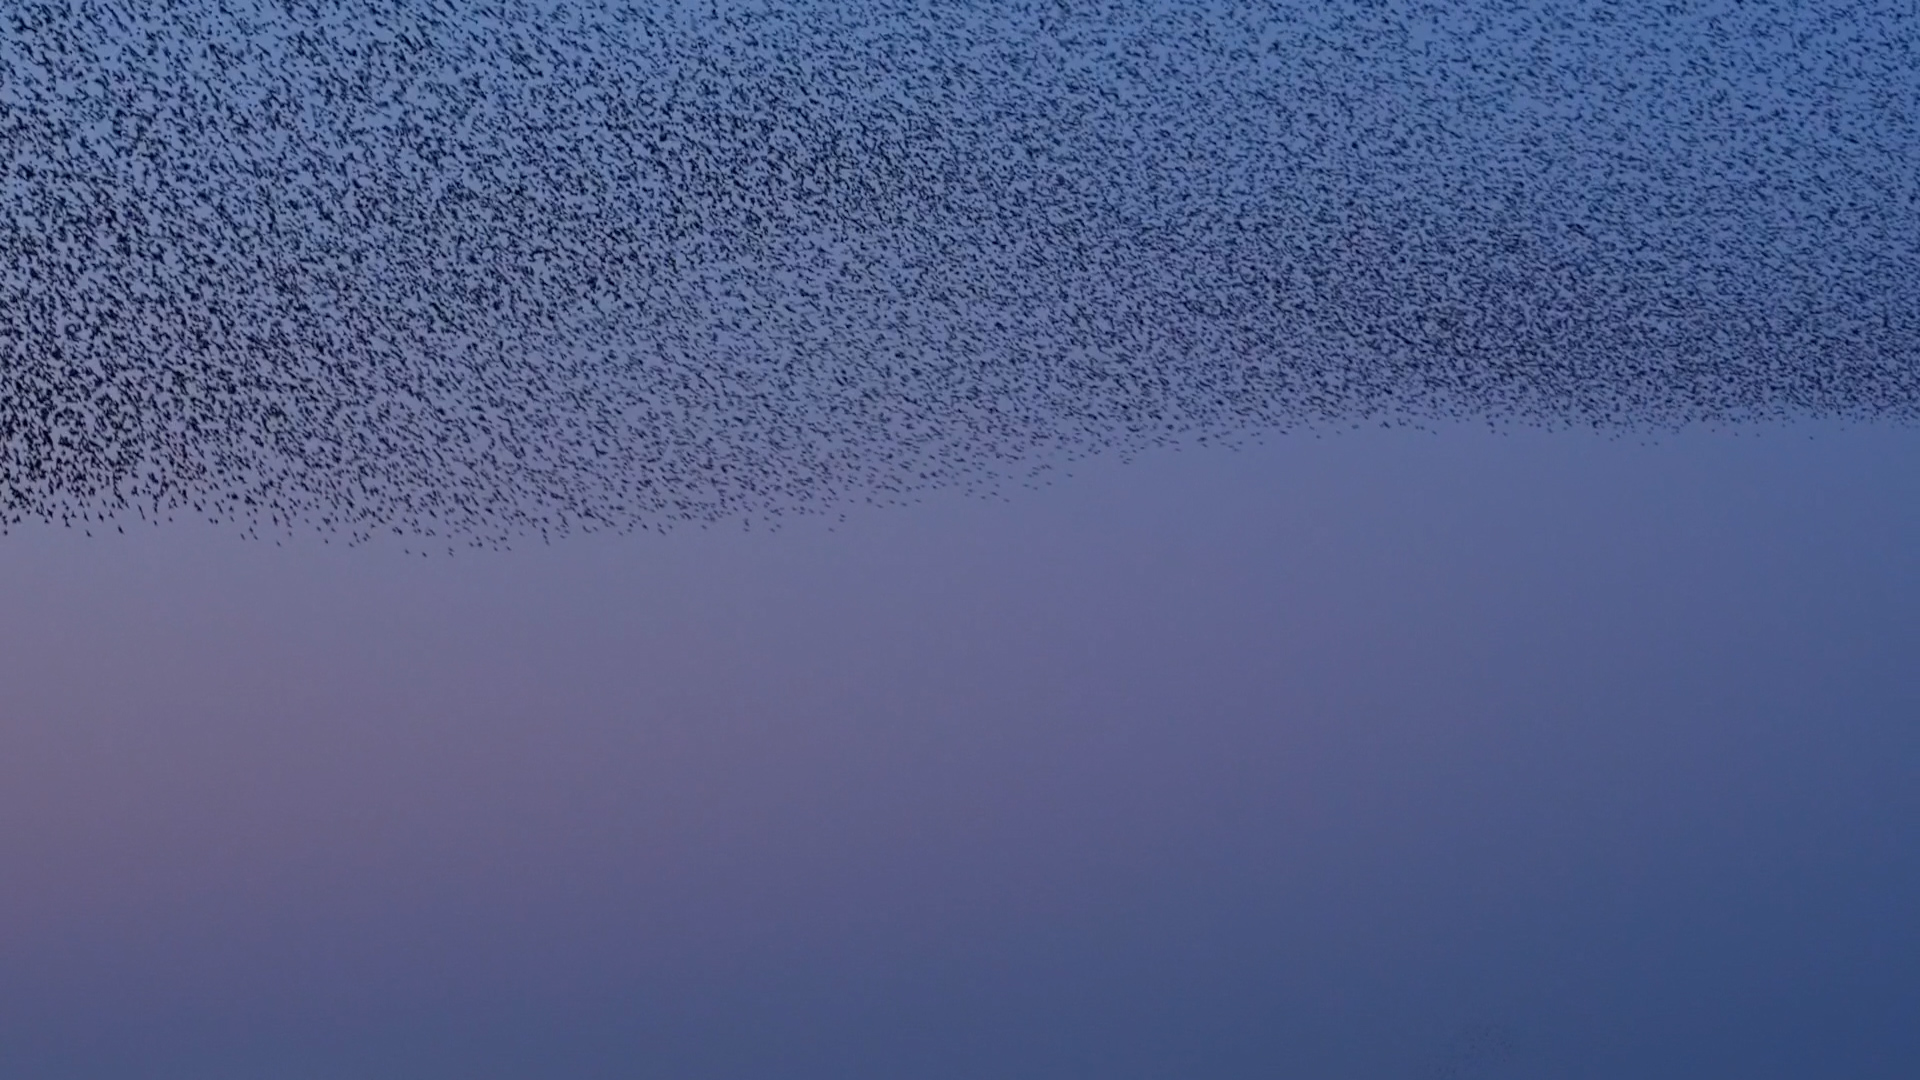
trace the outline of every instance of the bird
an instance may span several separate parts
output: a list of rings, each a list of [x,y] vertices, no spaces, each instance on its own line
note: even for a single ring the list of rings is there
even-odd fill
[[[730,522],[773,523],[952,489],[987,497],[1083,456],[1377,424],[1636,430],[1816,417],[1911,423],[1920,411],[1920,32],[1896,8],[1757,1],[1724,9],[1678,4],[1636,11],[1370,0],[1228,6],[1121,0],[929,5],[893,0],[661,4],[177,0],[144,6],[18,7],[0,15],[0,525],[204,518],[260,535],[308,532],[354,544],[396,533],[436,548]]]

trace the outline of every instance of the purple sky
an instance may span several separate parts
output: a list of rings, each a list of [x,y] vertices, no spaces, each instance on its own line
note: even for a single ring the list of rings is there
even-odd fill
[[[1194,449],[1082,464],[1049,488],[990,503],[953,495],[769,534],[727,527],[420,560],[391,547],[274,546],[187,524],[110,538],[29,526],[0,547],[0,1077],[1132,1077],[1907,1077],[1920,1065],[1920,674],[1920,434],[1870,428],[1693,432],[1651,443],[1574,434],[1294,434],[1239,452]]]
[[[1553,4],[908,3],[529,0],[482,4],[9,5],[0,51],[0,487],[0,583],[0,1080],[1287,1078],[1479,1080],[1920,1077],[1920,65],[1913,0]],[[970,500],[967,487],[1066,450],[1104,453],[1041,487]],[[494,536],[705,519],[722,525],[486,550]],[[1199,450],[1207,433],[1350,425],[1368,430]],[[99,514],[196,520],[117,533]],[[778,534],[740,526],[821,508]],[[1437,435],[1372,427],[1459,420]]]

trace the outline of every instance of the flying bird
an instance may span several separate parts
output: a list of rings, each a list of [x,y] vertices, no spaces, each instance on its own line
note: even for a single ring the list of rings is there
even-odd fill
[[[0,19],[0,518],[89,524],[194,515],[266,529],[489,539],[793,515],[946,487],[986,490],[1048,458],[1320,425],[1467,421],[1621,429],[1804,416],[1912,421],[1920,406],[1920,26],[1900,4],[1672,4],[1642,9],[1341,1],[1309,4],[770,2],[653,4],[177,0],[143,5],[13,5]]]

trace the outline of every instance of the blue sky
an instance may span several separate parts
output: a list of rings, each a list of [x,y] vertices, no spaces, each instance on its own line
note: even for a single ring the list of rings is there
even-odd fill
[[[1897,5],[680,5],[417,5],[404,10],[186,3],[0,26],[0,826],[0,1078],[854,1077],[1909,1077],[1920,1060],[1920,861],[1920,482],[1915,17]]]

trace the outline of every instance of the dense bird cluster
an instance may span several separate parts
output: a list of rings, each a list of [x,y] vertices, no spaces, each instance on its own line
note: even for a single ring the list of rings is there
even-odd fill
[[[1474,420],[1625,427],[1805,415],[1913,420],[1920,408],[1920,20],[1909,2],[1679,2],[1670,4],[969,2],[662,3],[324,0],[68,0],[0,9],[0,516],[88,522],[193,512],[257,526],[478,537],[782,514],[944,485],[987,485],[1045,456],[1323,423]]]

